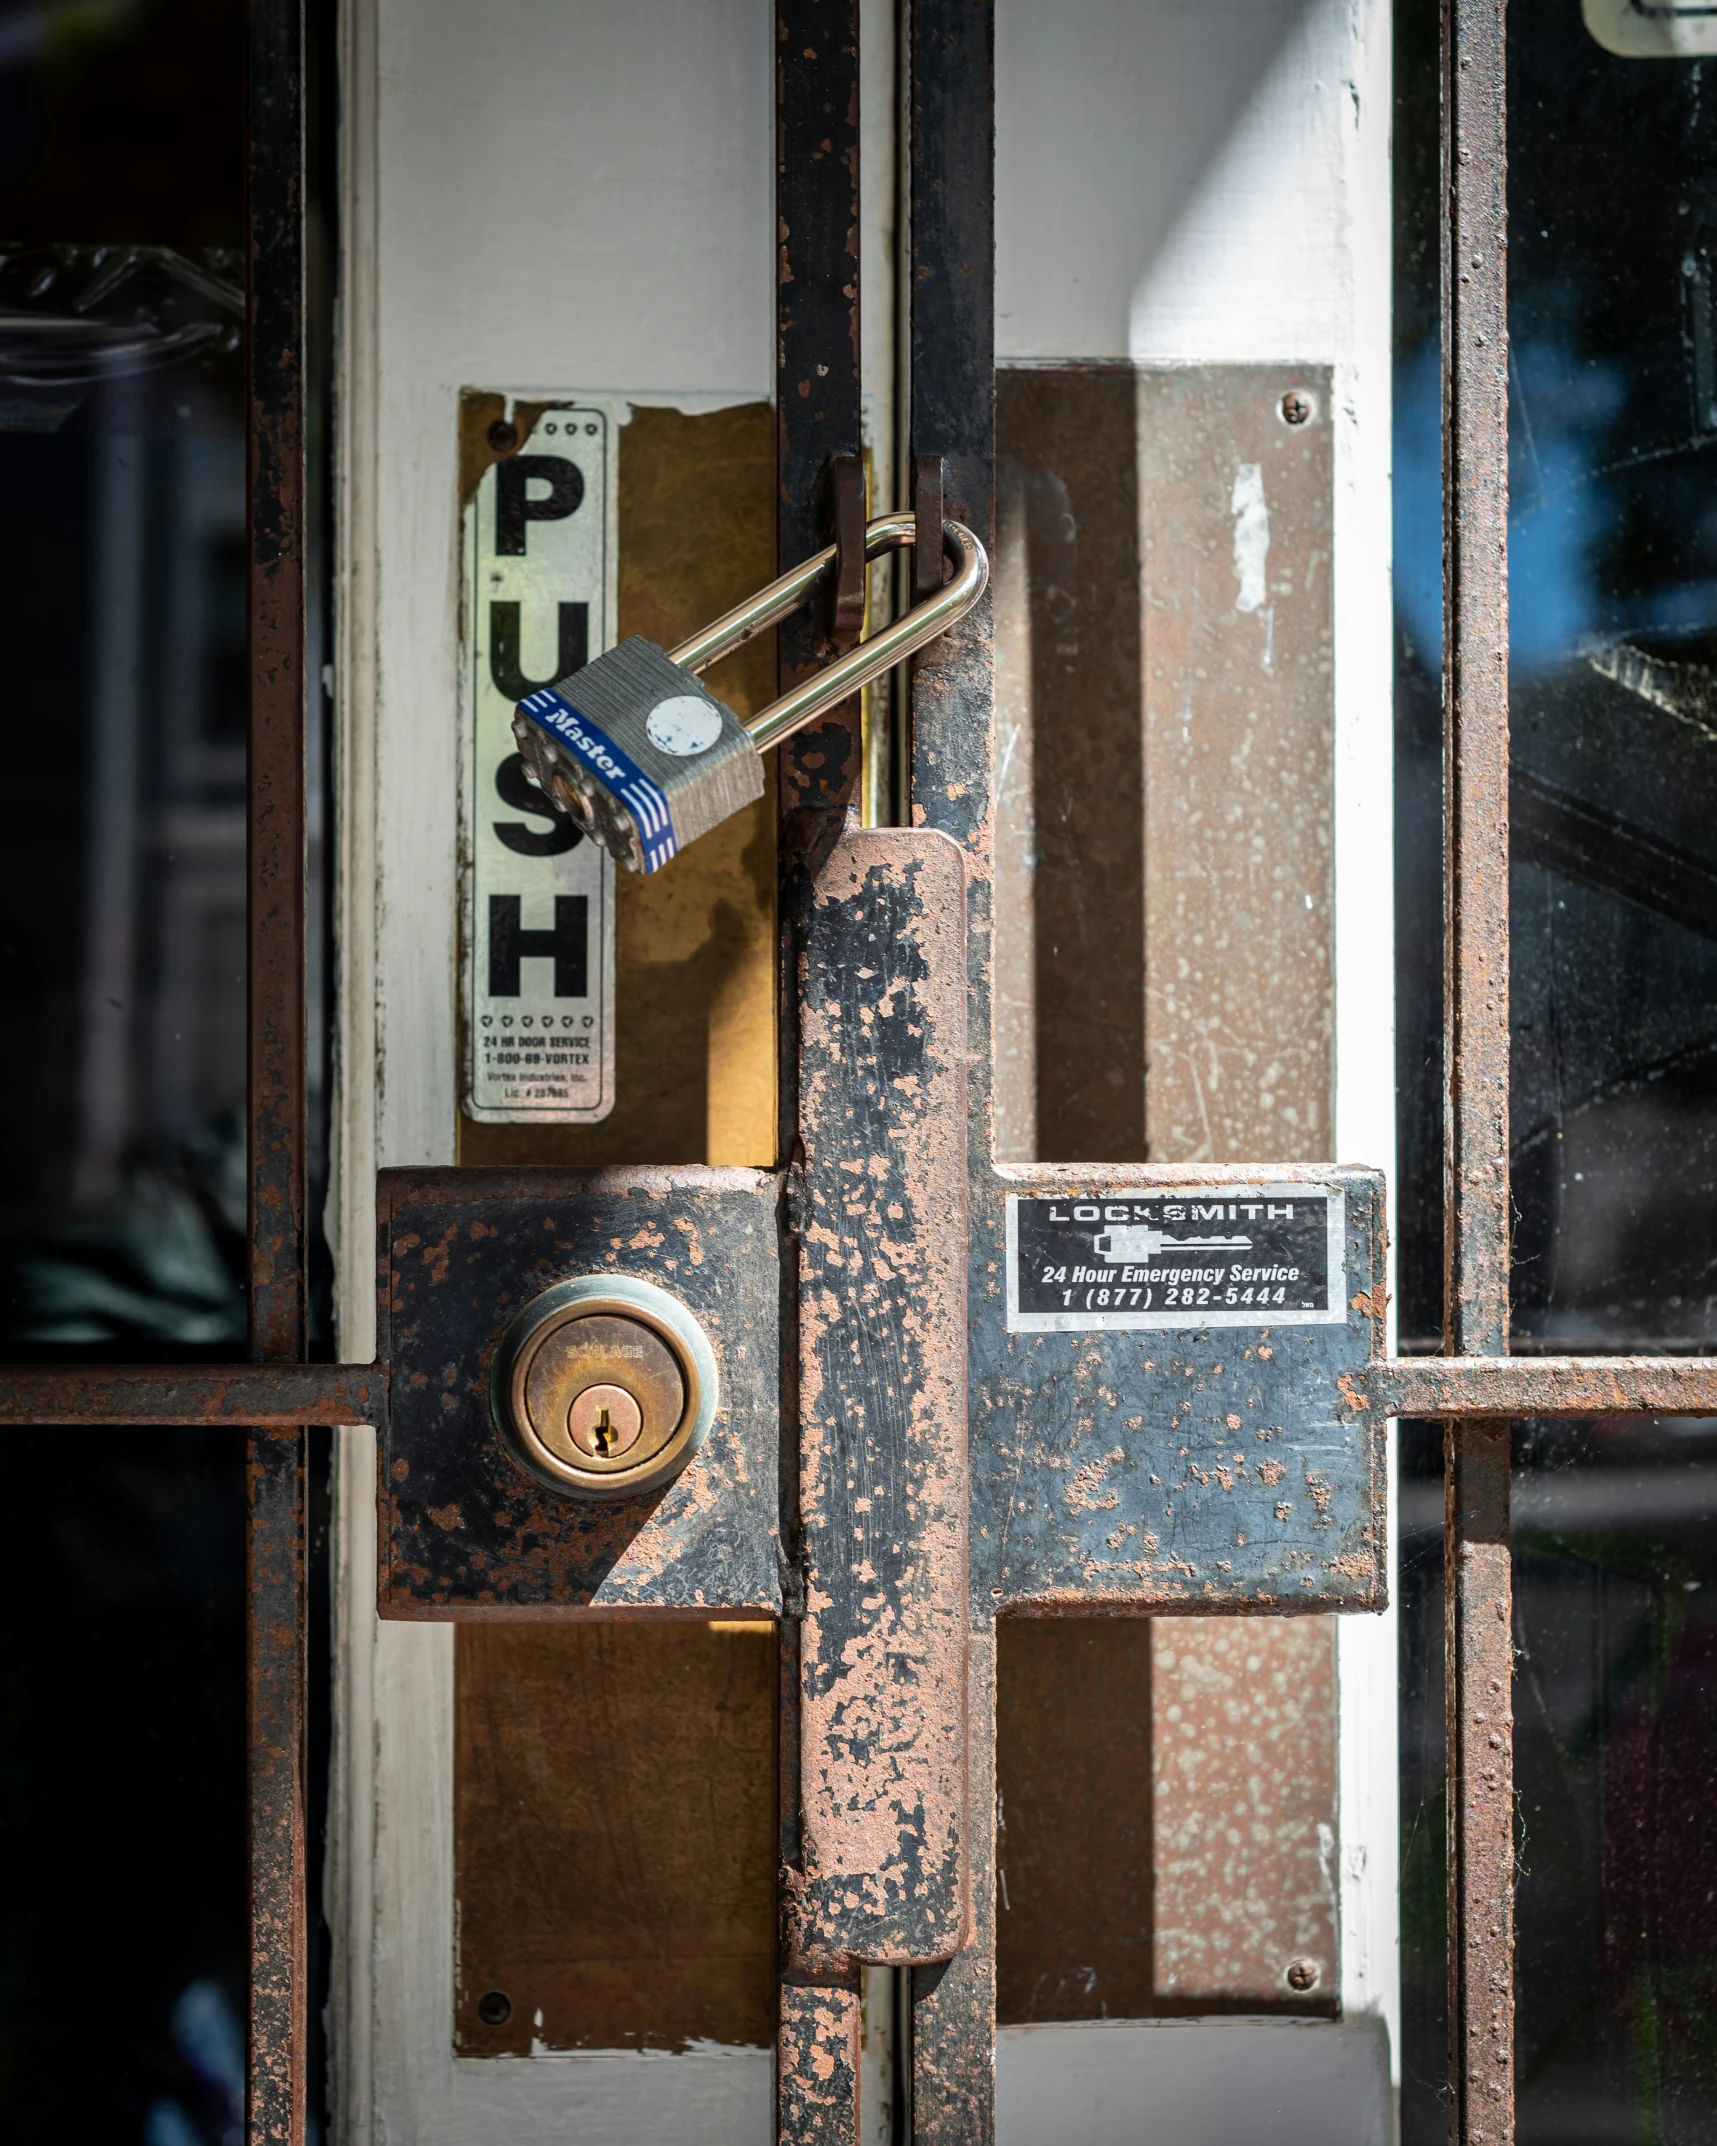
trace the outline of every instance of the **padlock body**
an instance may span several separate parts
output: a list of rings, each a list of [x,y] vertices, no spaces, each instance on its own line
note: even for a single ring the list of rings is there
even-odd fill
[[[684,846],[763,794],[762,759],[733,712],[707,692],[695,674],[672,662],[658,646],[633,636],[579,671],[517,704],[512,727],[528,772],[544,792],[628,868],[647,873],[660,869]]]

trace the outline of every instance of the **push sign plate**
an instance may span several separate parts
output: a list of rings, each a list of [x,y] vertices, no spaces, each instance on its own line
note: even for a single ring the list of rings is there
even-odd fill
[[[541,409],[517,451],[488,466],[464,510],[464,917],[463,1005],[465,1110],[479,1122],[591,1122],[613,1108],[614,863],[527,780],[511,727],[515,703],[609,648],[616,634],[616,435],[625,407],[594,399]]]
[[[1013,1195],[1007,1205],[1008,1326],[1010,1331],[1173,1330],[1342,1323],[1346,1318],[1344,1196],[1339,1188],[1301,1183],[1250,1187],[1214,1185],[1106,1193],[1100,1198]]]

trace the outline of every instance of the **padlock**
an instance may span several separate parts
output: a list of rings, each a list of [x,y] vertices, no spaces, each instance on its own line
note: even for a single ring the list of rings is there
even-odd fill
[[[943,546],[955,575],[930,597],[744,723],[703,687],[698,672],[804,604],[835,563],[833,544],[669,652],[637,636],[518,704],[512,724],[528,778],[621,862],[637,872],[654,873],[690,842],[762,795],[762,751],[829,710],[948,629],[977,603],[987,585],[988,560],[978,539],[959,522],[943,522]],[[896,513],[872,519],[866,530],[865,559],[915,542],[915,515]]]

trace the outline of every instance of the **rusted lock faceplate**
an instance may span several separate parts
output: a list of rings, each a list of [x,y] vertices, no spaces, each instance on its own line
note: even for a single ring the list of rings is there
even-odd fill
[[[381,1434],[379,1613],[396,1618],[477,1618],[626,1610],[779,1610],[779,1205],[775,1177],[746,1169],[451,1170],[383,1171],[378,1180],[380,1282],[379,1353],[392,1359],[391,1421]],[[565,1497],[529,1476],[512,1457],[492,1415],[491,1377],[500,1336],[520,1309],[557,1282],[600,1275],[632,1276],[670,1291],[705,1329],[718,1361],[720,1404],[706,1438],[679,1475],[660,1489],[611,1502]]]
[[[983,1217],[974,1212],[972,1252],[977,1318],[972,1340],[973,1508],[971,1550],[974,1600],[998,1607],[1324,1610],[1378,1608],[1386,1601],[1383,1423],[1367,1394],[1366,1365],[1384,1347],[1384,1182],[1377,1172],[1339,1167],[1078,1169],[1038,1166],[1000,1169]],[[1006,1195],[1058,1194],[1102,1202],[1124,1192],[1193,1185],[1231,1188],[1236,1198],[1287,1182],[1342,1194],[1345,1232],[1342,1322],[1127,1331],[1008,1332]]]

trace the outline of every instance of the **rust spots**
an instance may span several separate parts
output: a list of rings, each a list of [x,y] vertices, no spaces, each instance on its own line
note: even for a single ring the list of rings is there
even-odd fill
[[[1114,1448],[1086,1463],[1077,1470],[1063,1493],[1064,1501],[1070,1510],[1089,1513],[1114,1510],[1120,1502],[1119,1491],[1105,1487],[1105,1479],[1111,1466],[1125,1458],[1122,1449]]]
[[[776,1184],[772,1175],[748,1170],[466,1170],[384,1171],[377,1186],[384,1252],[381,1340],[398,1372],[384,1443],[382,1614],[408,1617],[491,1616],[583,1608],[705,1608],[772,1613],[779,1605]],[[702,1450],[668,1489],[608,1503],[557,1498],[512,1462],[489,1415],[488,1370],[499,1328],[543,1286],[609,1265],[670,1288],[699,1317],[716,1351],[722,1401]],[[411,1240],[435,1255],[393,1256]]]
[[[799,1512],[806,1589],[798,1688],[799,1854],[786,1895],[789,1955],[807,1977],[828,1974],[854,1959],[901,1962],[948,1957],[966,1928],[964,1691],[966,1626],[964,865],[946,838],[890,830],[849,833],[800,878],[800,1139],[805,1159],[798,1208],[800,1461]]]

